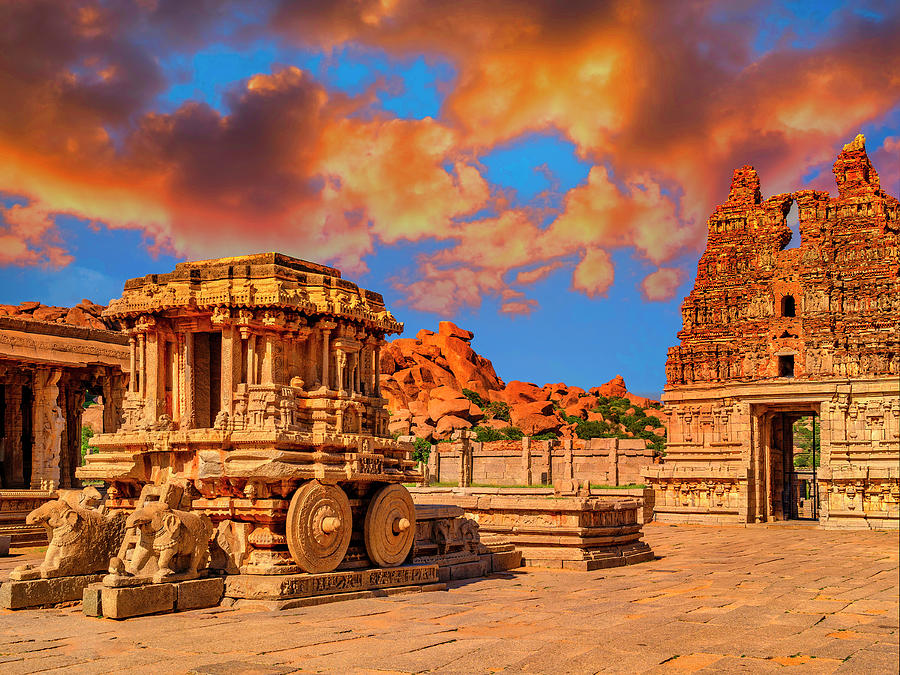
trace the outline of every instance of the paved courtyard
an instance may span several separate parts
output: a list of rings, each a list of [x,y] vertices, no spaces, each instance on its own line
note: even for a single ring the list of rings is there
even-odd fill
[[[169,673],[416,672],[461,673],[524,672],[549,673],[616,672],[811,672],[898,673],[898,537],[897,533],[823,531],[818,529],[779,527],[719,528],[650,524],[645,537],[660,558],[632,567],[586,573],[534,570],[456,584],[448,591],[353,601],[274,613],[212,609],[114,622],[83,617],[78,608],[0,613],[0,674],[38,672],[92,673],[135,672]],[[24,557],[4,560],[1,574]]]

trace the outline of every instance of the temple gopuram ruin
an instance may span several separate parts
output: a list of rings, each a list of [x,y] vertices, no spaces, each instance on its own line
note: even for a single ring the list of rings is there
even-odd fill
[[[718,206],[708,221],[708,245],[699,262],[695,286],[682,305],[683,330],[678,333],[681,344],[668,350],[664,401],[669,411],[667,454],[662,465],[644,470],[645,479],[654,488],[656,519],[665,522],[760,522],[805,517],[819,520],[825,527],[897,528],[900,497],[900,258],[898,254],[898,200],[881,189],[878,175],[867,155],[862,135],[844,147],[833,167],[839,197],[811,189],[762,198],[758,174],[750,165],[735,170],[727,203]],[[796,420],[811,420],[812,459],[801,482],[792,456]],[[793,235],[786,219],[792,207],[799,210],[800,246],[787,249]]]

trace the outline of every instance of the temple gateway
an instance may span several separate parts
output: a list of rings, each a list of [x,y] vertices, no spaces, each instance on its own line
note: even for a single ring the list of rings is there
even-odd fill
[[[655,492],[656,519],[666,522],[761,522],[802,517],[819,520],[826,527],[897,528],[900,491],[900,289],[898,246],[898,200],[880,188],[878,175],[867,155],[861,134],[841,151],[833,168],[839,195],[832,199],[826,191],[803,190],[762,199],[758,174],[750,165],[735,170],[728,199],[708,219],[708,245],[699,262],[694,288],[683,304],[681,343],[668,351],[664,401],[669,411],[667,454],[662,465],[645,469],[644,476]],[[800,247],[787,248],[792,236],[786,217],[794,206],[799,210]],[[806,453],[804,461],[797,461],[798,441]]]

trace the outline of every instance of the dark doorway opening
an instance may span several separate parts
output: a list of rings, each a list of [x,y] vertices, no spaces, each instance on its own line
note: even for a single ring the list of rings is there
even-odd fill
[[[220,332],[198,332],[193,335],[194,343],[194,428],[211,428],[221,407],[221,369],[222,337]]]
[[[779,371],[779,377],[794,377],[794,355],[783,355],[778,357]]]
[[[22,390],[21,405],[20,409],[22,422],[21,441],[23,487],[27,489],[31,486],[33,451],[33,405],[34,401],[33,390],[27,386],[23,386]]]
[[[796,317],[796,302],[794,296],[790,295],[787,295],[782,298],[782,317]]]

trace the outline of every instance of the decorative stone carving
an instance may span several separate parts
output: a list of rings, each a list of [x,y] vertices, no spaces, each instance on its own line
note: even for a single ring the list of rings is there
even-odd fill
[[[154,502],[135,510],[126,520],[126,527],[139,533],[139,542],[127,563],[117,556],[109,562],[110,575],[103,580],[108,586],[133,585],[134,578],[147,582],[160,583],[167,580],[184,580],[198,578],[198,572],[206,566],[208,559],[209,544],[213,528],[207,515],[172,509],[166,502]]]
[[[27,523],[31,525],[42,525],[47,529],[49,544],[43,562],[36,568],[30,565],[16,567],[10,574],[10,579],[21,580],[91,574],[101,572],[108,566],[110,557],[114,555],[121,541],[125,525],[125,514],[116,514],[108,517],[92,507],[98,503],[99,495],[95,488],[89,487],[80,492],[68,490],[55,501],[47,502],[28,515]]]

